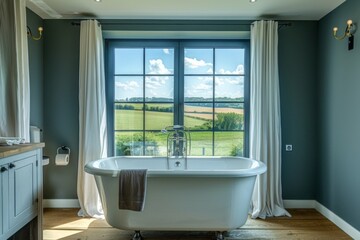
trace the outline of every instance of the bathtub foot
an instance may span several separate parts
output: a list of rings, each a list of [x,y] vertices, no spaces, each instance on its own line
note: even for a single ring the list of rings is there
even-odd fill
[[[132,240],[143,240],[144,239],[141,235],[140,231],[135,231],[134,235],[133,236]]]
[[[224,237],[224,233],[226,232],[216,232],[216,240],[224,240],[225,238]]]

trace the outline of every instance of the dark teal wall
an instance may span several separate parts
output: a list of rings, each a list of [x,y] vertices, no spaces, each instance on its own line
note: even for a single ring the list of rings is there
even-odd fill
[[[78,145],[79,140],[78,137],[79,132],[78,123],[78,93],[79,57],[79,27],[75,27],[71,25],[71,21],[63,20],[44,20],[44,86],[44,140],[46,145],[43,153],[50,156],[51,163],[44,168],[44,199],[76,199],[77,171]],[[64,145],[68,146],[71,149],[70,162],[68,166],[55,166],[54,162],[57,148]]]
[[[43,116],[43,69],[44,65],[43,60],[43,48],[44,44],[43,39],[36,41],[29,38],[28,37],[29,60],[30,91],[30,124],[42,128],[44,123]],[[43,20],[38,16],[30,10],[27,9],[27,24],[30,28],[33,34],[37,37],[38,35],[37,27],[43,26]]]
[[[316,121],[317,117],[316,100],[317,93],[316,92],[317,81],[316,77],[317,53],[317,34],[318,26],[317,22],[311,21],[303,21],[299,22],[293,22],[291,27],[279,30],[279,66],[280,88],[282,119],[282,140],[283,144],[282,161],[282,175],[283,199],[314,199],[315,195],[316,187],[315,183],[316,179],[317,145],[317,132]],[[293,152],[285,152],[285,144],[293,144]]]
[[[356,0],[348,0],[320,21],[319,28],[319,121],[319,143],[320,143],[318,176],[317,180],[318,184],[316,199],[322,204],[354,227],[360,230],[360,213],[356,206],[360,203],[360,176],[359,172],[360,168],[360,110],[359,106],[360,100],[360,32],[355,33],[355,49],[351,51],[347,51],[347,40],[337,41],[332,36],[332,28],[337,25],[340,29],[339,33],[343,33],[348,19],[352,19],[356,23],[360,24],[360,1]]]
[[[315,193],[316,133],[316,111],[315,107],[316,89],[316,38],[317,22],[300,22],[293,22],[293,27],[280,29],[279,40],[279,53],[281,100],[283,132],[283,143],[289,143],[294,145],[294,151],[290,153],[283,152],[283,194],[285,199],[315,199]],[[79,27],[71,25],[71,20],[45,20],[44,77],[44,117],[45,121],[44,128],[44,137],[46,144],[45,153],[51,157],[51,164],[44,169],[45,175],[44,182],[45,186],[44,197],[48,199],[58,198],[63,199],[71,199],[76,198],[76,187],[78,144],[78,93]],[[222,21],[198,22],[190,21],[172,21],[144,21],[118,21],[122,23],[116,29],[127,30],[131,29],[142,30],[184,30],[188,29],[197,30],[249,30],[249,26],[241,25],[250,21],[232,21],[230,25]],[[58,167],[53,164],[57,146],[66,145],[71,148],[71,156],[70,165],[65,167]],[[104,25],[103,29],[114,29],[114,27]]]

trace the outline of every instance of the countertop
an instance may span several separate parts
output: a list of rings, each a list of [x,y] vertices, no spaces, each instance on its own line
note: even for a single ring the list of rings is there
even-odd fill
[[[0,146],[0,159],[25,152],[45,147],[45,143],[27,143],[23,144],[8,146]]]

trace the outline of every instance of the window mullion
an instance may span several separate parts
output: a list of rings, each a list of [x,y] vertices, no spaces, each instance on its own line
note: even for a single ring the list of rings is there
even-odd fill
[[[213,81],[213,119],[212,123],[213,121],[212,127],[213,125],[212,132],[212,154],[214,157],[215,153],[215,120],[215,92],[216,88],[215,73],[215,48],[213,48]]]
[[[145,127],[146,125],[145,123],[146,119],[146,115],[145,98],[146,85],[145,72],[146,68],[145,70],[145,48],[143,48],[143,154],[145,157],[146,139]]]
[[[178,88],[176,92],[177,93],[177,97],[175,98],[177,109],[177,116],[174,116],[176,120],[175,123],[179,124],[180,125],[184,125],[184,74],[184,48],[183,44],[180,43],[182,42],[178,42],[177,47],[177,51],[176,58],[177,64],[176,66],[178,67],[177,72],[177,81],[176,85]]]

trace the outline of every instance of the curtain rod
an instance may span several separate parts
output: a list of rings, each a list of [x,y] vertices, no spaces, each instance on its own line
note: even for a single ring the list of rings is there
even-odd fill
[[[129,22],[125,23],[115,22],[98,22],[100,23],[98,24],[111,26],[111,25],[115,26],[124,24],[129,25],[159,25],[157,26],[164,25],[173,25],[171,24],[180,25],[223,25],[246,26],[250,26],[253,24],[251,23],[216,23],[200,22],[195,22],[195,24],[192,20],[192,22],[187,23],[181,22],[183,23],[175,23],[167,22],[162,23],[156,22],[158,23],[140,22]],[[291,27],[292,23],[287,22],[289,23],[280,23],[278,24],[279,28],[280,29],[284,27]],[[70,23],[74,26],[80,26],[80,22],[78,21],[74,21]],[[177,21],[183,21],[181,20],[174,20]],[[198,20],[201,21],[205,21],[203,20]],[[216,20],[211,20],[214,21],[218,21]],[[188,21],[190,20],[186,20],[184,21]]]

